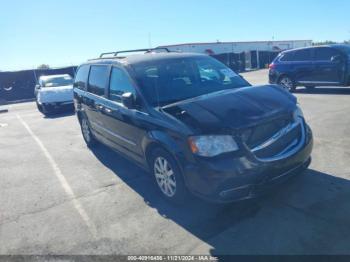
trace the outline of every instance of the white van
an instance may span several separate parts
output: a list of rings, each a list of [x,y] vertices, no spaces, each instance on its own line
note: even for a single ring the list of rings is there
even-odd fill
[[[38,83],[35,87],[35,94],[37,106],[39,111],[46,115],[54,112],[60,109],[74,109],[73,98],[73,79],[70,75],[66,74],[60,75],[40,76]]]

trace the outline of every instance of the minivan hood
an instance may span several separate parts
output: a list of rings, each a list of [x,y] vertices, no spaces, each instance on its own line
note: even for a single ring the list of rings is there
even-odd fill
[[[296,98],[288,92],[275,85],[267,85],[263,86],[257,86],[226,90],[205,95],[162,107],[164,111],[170,114],[198,132],[205,133],[218,132],[223,129],[239,129],[258,124],[293,112],[296,106]]]

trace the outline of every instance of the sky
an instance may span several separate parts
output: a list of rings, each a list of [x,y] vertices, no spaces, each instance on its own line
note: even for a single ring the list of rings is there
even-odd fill
[[[350,39],[350,21],[349,16],[350,4],[349,0],[197,0],[54,0],[0,0],[0,71],[36,68],[39,64],[48,64],[53,67],[77,65],[104,52],[129,49],[146,48],[162,45],[193,42],[274,40],[305,40],[322,41],[326,40],[341,41]]]

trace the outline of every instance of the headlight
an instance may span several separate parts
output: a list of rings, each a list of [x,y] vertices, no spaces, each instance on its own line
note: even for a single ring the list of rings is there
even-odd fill
[[[294,111],[293,116],[295,121],[299,120],[297,119],[300,118],[304,118],[304,116],[302,110],[299,106],[300,105],[297,105],[297,109]]]
[[[220,154],[235,151],[239,149],[237,144],[232,136],[226,135],[208,135],[206,136],[193,136],[189,138],[189,143],[191,150],[193,153],[201,156],[210,157],[216,156]]]

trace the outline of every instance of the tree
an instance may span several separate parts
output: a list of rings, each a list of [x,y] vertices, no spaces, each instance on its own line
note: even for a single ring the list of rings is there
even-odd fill
[[[50,69],[50,66],[47,64],[42,64],[38,66],[37,69]]]
[[[327,40],[325,41],[317,42],[313,42],[313,45],[316,46],[324,45],[337,44],[337,42]]]
[[[338,42],[327,40],[326,41],[314,42],[311,44],[314,46],[328,45],[335,44],[340,44],[338,43],[345,44],[350,44],[350,40],[345,40],[341,42]]]

